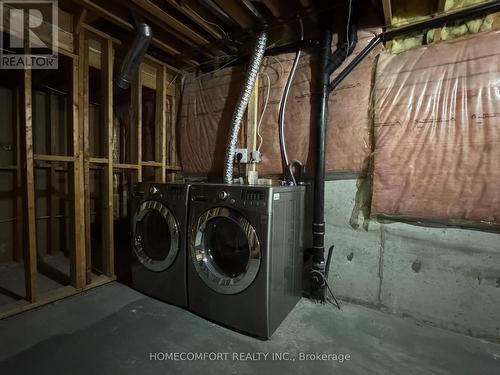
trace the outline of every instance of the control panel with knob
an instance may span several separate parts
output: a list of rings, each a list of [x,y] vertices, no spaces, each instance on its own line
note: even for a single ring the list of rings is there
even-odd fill
[[[219,200],[225,200],[227,199],[229,195],[227,191],[226,191],[223,190],[219,192],[218,196]]]
[[[159,191],[158,187],[154,186],[151,186],[149,190],[150,193],[153,194],[153,195],[158,193]]]

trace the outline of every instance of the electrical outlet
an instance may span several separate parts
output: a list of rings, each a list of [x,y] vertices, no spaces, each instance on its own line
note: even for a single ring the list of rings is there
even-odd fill
[[[246,148],[240,149],[236,148],[238,149],[235,149],[234,160],[235,163],[239,162],[237,156],[240,152],[242,156],[240,162],[241,163],[247,163],[248,161],[247,149]]]

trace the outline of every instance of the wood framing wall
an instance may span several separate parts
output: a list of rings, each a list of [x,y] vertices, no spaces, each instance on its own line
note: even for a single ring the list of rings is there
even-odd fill
[[[113,84],[114,70],[120,65],[115,61],[116,49],[121,48],[119,41],[85,24],[83,15],[73,30],[59,33],[64,37],[59,45],[60,69],[55,73],[64,76],[60,83],[64,88],[39,83],[53,76],[29,70],[20,71],[7,89],[9,100],[2,104],[10,109],[0,113],[5,124],[9,124],[8,139],[0,145],[8,151],[0,154],[0,172],[8,175],[8,186],[2,184],[0,200],[9,208],[0,220],[7,230],[0,238],[0,318],[71,295],[115,279],[122,264],[115,257],[124,257],[129,249],[129,200],[134,184],[142,180],[173,181],[180,170],[175,144],[175,117],[178,95],[177,78],[181,72],[147,55],[133,86],[128,91],[117,91]]]

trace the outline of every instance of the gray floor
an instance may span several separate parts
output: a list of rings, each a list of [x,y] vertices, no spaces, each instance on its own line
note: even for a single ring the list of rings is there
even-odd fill
[[[77,296],[16,316],[0,321],[0,374],[7,374],[217,374],[302,374],[312,370],[324,374],[500,374],[500,346],[484,341],[419,324],[411,320],[393,317],[358,305],[344,304],[343,311],[336,310],[330,305],[321,306],[302,299],[268,342],[245,336],[209,322],[182,309],[165,304],[144,296],[118,283],[112,283]],[[204,360],[190,361],[150,360],[150,354],[160,353],[228,353],[227,360],[216,361]],[[350,354],[350,360],[342,363],[332,360],[300,360],[300,353],[312,353]],[[232,359],[235,353],[262,355],[268,353],[266,360],[246,361]],[[288,353],[290,361],[271,360],[273,353]]]

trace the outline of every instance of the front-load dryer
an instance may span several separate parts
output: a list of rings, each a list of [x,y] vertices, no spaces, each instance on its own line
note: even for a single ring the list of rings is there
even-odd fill
[[[189,222],[188,296],[190,310],[206,318],[254,336],[269,338],[301,297],[301,279],[303,252],[304,187],[259,186],[200,184],[191,186]]]
[[[186,264],[186,246],[187,214],[189,185],[174,183],[140,183],[135,186],[132,207],[132,247],[133,251],[132,274],[132,283],[134,288],[157,299],[183,307],[187,307]]]

